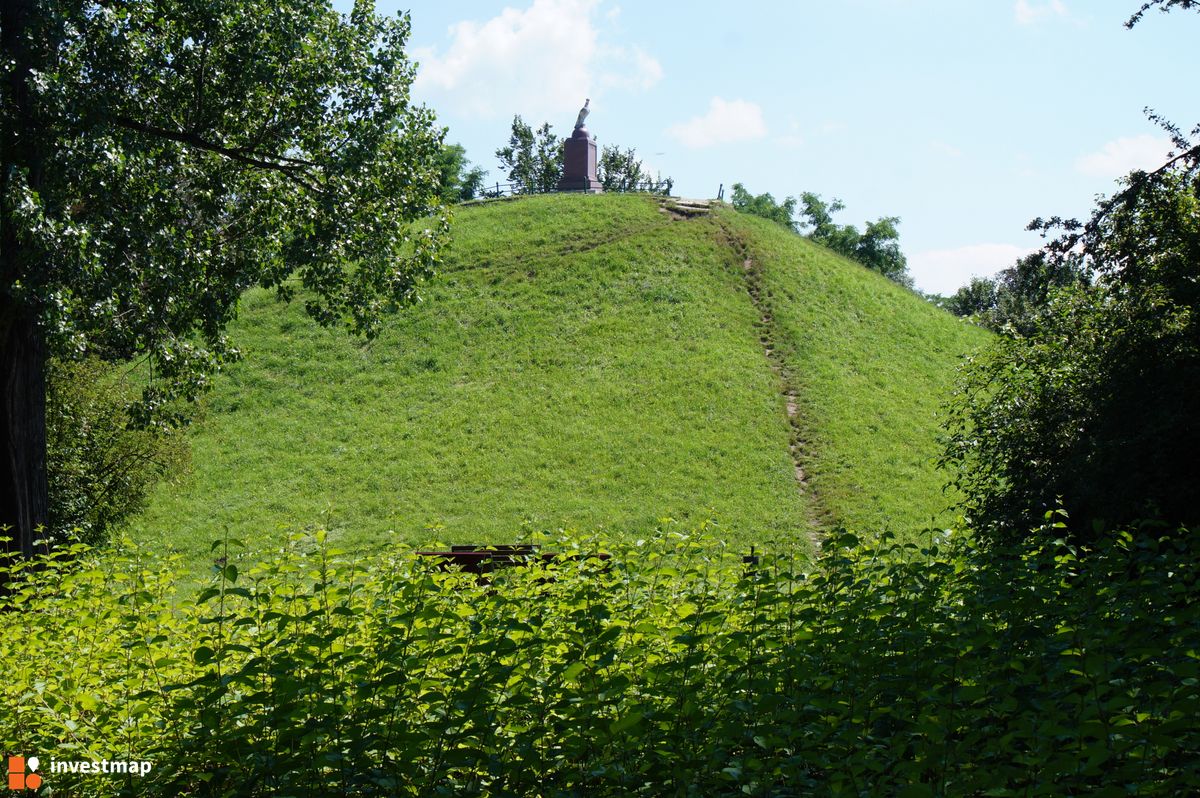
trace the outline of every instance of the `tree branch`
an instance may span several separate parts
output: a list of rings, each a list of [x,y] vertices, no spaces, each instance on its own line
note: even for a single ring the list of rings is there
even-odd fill
[[[319,190],[316,186],[304,179],[306,170],[317,166],[313,162],[281,155],[266,155],[241,148],[231,148],[208,140],[197,134],[186,131],[175,131],[146,124],[127,117],[119,116],[112,120],[118,127],[177,142],[220,155],[243,164],[280,173],[297,183],[311,190]]]

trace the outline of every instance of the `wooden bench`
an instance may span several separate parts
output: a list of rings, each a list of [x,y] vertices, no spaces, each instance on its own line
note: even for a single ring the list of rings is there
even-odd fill
[[[525,566],[535,558],[543,562],[550,562],[564,555],[554,552],[539,552],[535,546],[524,544],[488,545],[453,545],[449,551],[416,551],[417,556],[441,558],[443,567],[457,566],[465,572],[480,575],[484,575],[501,568]],[[569,559],[578,559],[591,557],[604,561],[610,560],[610,555],[605,553],[587,555],[565,555]]]

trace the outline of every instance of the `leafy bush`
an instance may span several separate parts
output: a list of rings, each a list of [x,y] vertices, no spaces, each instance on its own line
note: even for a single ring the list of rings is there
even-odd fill
[[[183,436],[162,428],[134,429],[129,426],[128,406],[136,399],[137,391],[122,380],[116,368],[96,360],[79,362],[51,361],[47,370],[47,452],[51,529],[56,536],[77,535],[90,542],[103,541],[111,529],[142,506],[148,488],[161,477],[183,466],[190,451]]]
[[[101,559],[80,546],[37,563],[12,563],[19,587],[0,606],[21,613],[22,633],[0,636],[4,750],[40,753],[42,758],[127,757],[156,763],[146,778],[52,775],[53,787],[94,795],[852,795],[1182,795],[1200,789],[1200,559],[1195,536],[1141,532],[1115,536],[1089,551],[1056,541],[983,554],[958,535],[934,535],[926,549],[836,535],[815,566],[784,554],[748,567],[709,538],[671,533],[609,549],[614,559],[565,558],[499,573],[487,584],[401,552],[368,563],[341,555],[323,538],[296,538],[269,563],[246,567],[234,541],[214,549],[214,584],[192,598],[171,597],[174,564],[124,545],[121,555]],[[596,541],[563,539],[553,548],[573,554],[596,550]],[[1045,542],[1063,531],[1058,522],[1034,537]]]
[[[947,462],[955,469],[955,485],[967,498],[968,511],[994,534],[1020,527],[1033,514],[1061,500],[1082,523],[1075,525],[1077,534],[1093,534],[1091,522],[1101,519],[1120,525],[1137,515],[1157,515],[1181,522],[1196,519],[1199,495],[1194,458],[1200,439],[1194,423],[1196,390],[1200,390],[1200,351],[1195,348],[1192,316],[1156,292],[1118,299],[1099,289],[1083,289],[1063,294],[1040,316],[1039,325],[1027,336],[996,339],[991,349],[971,361],[951,409]]]
[[[1102,203],[1089,225],[1049,244],[1043,256],[1048,274],[1084,258],[1095,281],[1051,292],[1047,304],[1034,305],[1023,329],[1000,339],[968,369],[951,409],[946,463],[953,467],[969,512],[979,525],[1002,534],[1022,528],[1060,500],[1076,521],[1075,534],[1092,535],[1094,521],[1120,527],[1135,518],[1156,516],[1185,526],[1200,523],[1200,474],[1198,470],[1200,387],[1200,163],[1195,174],[1165,171],[1151,181],[1135,175],[1124,193]]]

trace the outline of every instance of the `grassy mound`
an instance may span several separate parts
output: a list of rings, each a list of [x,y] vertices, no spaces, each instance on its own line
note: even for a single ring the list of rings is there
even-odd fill
[[[947,478],[934,467],[941,421],[940,408],[954,386],[955,367],[964,354],[985,344],[990,333],[935,308],[886,278],[795,235],[776,224],[752,216],[730,213],[722,217],[756,270],[765,309],[771,316],[772,338],[798,401],[801,447],[811,483],[824,509],[834,521],[856,529],[891,529],[903,537],[929,524],[948,521],[944,509],[954,499],[941,493]]]
[[[567,527],[641,533],[667,515],[683,520],[718,519],[724,537],[739,547],[776,541],[806,547],[811,533],[828,522],[921,524],[946,505],[930,460],[936,453],[934,412],[958,356],[981,337],[909,293],[782,230],[726,210],[684,221],[664,212],[652,198],[634,196],[542,196],[457,210],[452,257],[419,306],[400,314],[379,339],[368,343],[309,323],[299,303],[280,305],[268,293],[248,293],[232,334],[247,357],[221,377],[194,435],[193,473],[160,487],[132,531],[136,538],[203,562],[209,541],[227,532],[261,553],[278,544],[286,529],[319,523],[348,550],[367,554],[401,541],[510,542],[533,530]],[[796,383],[811,491],[797,488],[782,370],[764,354],[763,337],[774,337],[784,376]],[[761,274],[742,267],[748,247]],[[764,331],[762,302],[770,303],[773,320]],[[756,297],[748,289],[757,278],[766,289]]]

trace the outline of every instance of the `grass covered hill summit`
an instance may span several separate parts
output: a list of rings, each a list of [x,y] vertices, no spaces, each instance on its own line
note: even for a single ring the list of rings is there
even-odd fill
[[[307,323],[299,303],[281,304],[265,291],[247,294],[231,334],[246,358],[222,375],[193,434],[193,470],[174,482],[160,485],[132,529],[135,537],[202,560],[212,539],[228,534],[263,552],[296,528],[323,525],[343,548],[367,553],[397,542],[511,543],[531,530],[569,527],[621,534],[648,530],[666,516],[686,521],[715,518],[732,544],[794,543],[807,547],[814,534],[833,524],[912,531],[944,513],[943,477],[934,470],[939,405],[949,392],[958,359],[985,335],[881,277],[768,222],[717,205],[709,213],[678,212],[650,197],[550,195],[459,208],[455,213],[452,256],[419,305],[398,316],[370,343]]]

